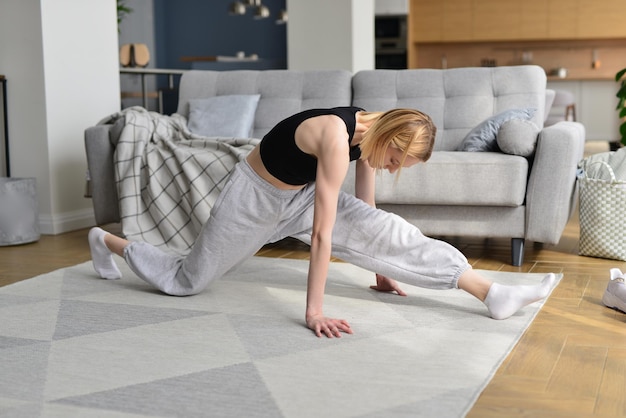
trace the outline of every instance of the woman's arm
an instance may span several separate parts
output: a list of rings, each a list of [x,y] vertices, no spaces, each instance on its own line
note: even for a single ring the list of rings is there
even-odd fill
[[[358,159],[356,162],[355,189],[355,196],[369,204],[370,206],[375,207],[375,169],[371,167],[367,161]]]
[[[340,189],[347,172],[349,162],[346,157],[348,153],[348,143],[340,137],[338,140],[330,139],[325,140],[317,153],[318,163],[317,167],[313,225],[312,229],[309,270],[308,274],[307,291],[306,324],[319,338],[323,334],[329,337],[341,337],[341,332],[352,333],[350,326],[345,320],[326,318],[323,313],[323,302],[325,287],[331,255],[332,239],[332,233],[336,218],[337,204]]]
[[[372,168],[366,160],[362,160],[358,159],[356,165],[355,188],[355,196],[366,202],[372,207],[376,207],[375,200],[375,169]],[[383,292],[391,292],[395,291],[399,296],[406,296],[406,294],[399,286],[396,281],[380,274],[376,274],[376,285],[369,286],[371,289]]]

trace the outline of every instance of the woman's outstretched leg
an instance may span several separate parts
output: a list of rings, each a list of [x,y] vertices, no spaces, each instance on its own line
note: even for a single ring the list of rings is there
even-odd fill
[[[544,299],[550,292],[556,281],[554,274],[548,274],[539,285],[531,286],[510,286],[494,283],[473,270],[471,266],[461,252],[450,244],[424,236],[416,227],[397,215],[373,208],[353,196],[342,194],[333,235],[333,254],[339,258],[371,271],[399,281],[416,286],[434,289],[444,289],[459,288],[473,295],[484,303],[493,319],[506,319],[528,304]],[[306,233],[297,237],[306,241]]]

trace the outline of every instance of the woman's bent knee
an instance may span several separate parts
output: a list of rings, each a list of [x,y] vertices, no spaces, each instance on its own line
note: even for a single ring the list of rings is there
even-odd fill
[[[162,290],[169,295],[176,296],[189,296],[201,293],[208,285],[211,281],[209,277],[202,275],[190,275],[185,271],[184,266],[180,266],[173,280]]]
[[[184,258],[168,254],[149,244],[142,242],[134,242],[125,247],[124,256],[129,266],[138,277],[166,294],[174,296],[187,296],[199,293],[207,286],[210,281],[210,277],[205,274],[190,274],[184,267]]]

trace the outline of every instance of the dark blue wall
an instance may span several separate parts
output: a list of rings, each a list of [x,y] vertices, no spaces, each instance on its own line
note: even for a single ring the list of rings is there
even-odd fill
[[[271,17],[257,20],[253,19],[253,11],[250,7],[244,16],[229,16],[228,9],[233,0],[154,0],[155,26],[155,39],[157,51],[157,68],[192,68],[192,64],[180,61],[182,56],[211,56],[220,55],[233,56],[239,51],[244,51],[246,56],[255,53],[261,58],[255,67],[272,68],[286,68],[287,59],[286,54],[287,46],[286,25],[279,25],[275,23],[279,11],[286,8],[286,0],[263,0],[263,4],[270,9]],[[214,65],[222,65],[223,68],[205,68],[208,69],[232,69],[233,64],[209,64]],[[241,68],[253,68],[248,65]]]

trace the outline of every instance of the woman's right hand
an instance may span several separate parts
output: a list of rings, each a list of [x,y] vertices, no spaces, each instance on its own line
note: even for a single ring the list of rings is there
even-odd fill
[[[376,274],[376,278],[377,284],[369,287],[372,289],[381,292],[393,292],[395,291],[398,295],[403,296],[408,296],[400,287],[396,281],[380,274]]]
[[[307,315],[306,320],[307,327],[313,331],[317,337],[322,337],[323,334],[329,338],[337,337],[335,338],[341,338],[341,333],[353,334],[353,332],[347,320],[324,317],[322,313],[317,315]]]

